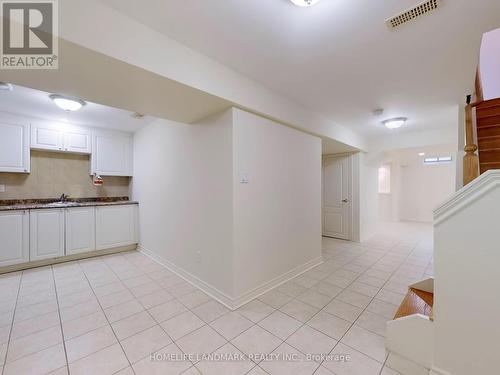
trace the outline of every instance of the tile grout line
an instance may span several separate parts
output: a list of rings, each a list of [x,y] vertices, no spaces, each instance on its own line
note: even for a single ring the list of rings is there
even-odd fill
[[[101,309],[101,311],[105,318],[117,341],[117,342],[120,346],[121,350],[134,374],[135,374],[135,370],[134,370],[126,353],[117,335],[104,311],[100,302],[88,278],[84,268],[82,267],[81,266],[79,261],[78,264],[82,270],[83,273],[98,303]],[[117,343],[113,343],[105,348],[103,348],[77,360],[75,362],[94,354],[98,352],[103,349],[105,349],[112,346],[116,344]],[[127,367],[124,367],[115,372],[116,373],[125,369]],[[104,261],[103,263],[110,269],[111,269]],[[115,276],[117,275],[111,270]],[[69,368],[69,363],[68,365],[68,370]]]
[[[307,326],[338,342],[332,349],[333,351],[340,341],[335,338],[330,336],[323,332],[319,331],[313,327],[310,327],[307,323],[318,314],[323,311],[325,307],[335,299],[338,294],[334,297],[331,297],[330,301],[322,308],[320,309],[305,322],[300,322],[303,324],[293,332],[284,340],[274,334],[258,324],[277,311],[295,320],[300,321],[284,312],[280,310],[282,307],[295,300],[303,303],[315,308],[318,308],[296,298],[305,293],[312,288],[318,284],[318,283],[323,281],[337,271],[341,269],[369,251],[367,248],[363,253],[355,257],[349,261],[345,263],[337,269],[324,278],[319,280],[315,279],[316,283],[310,287],[305,291],[297,296],[293,297],[282,292],[280,292],[292,298],[292,299],[278,308],[274,308],[258,298],[260,302],[261,302],[270,307],[274,309],[274,311],[258,322],[253,324],[250,328],[240,333],[239,335],[232,339],[233,341],[237,337],[251,328],[256,325],[271,334],[275,337],[282,341],[278,346],[271,351],[271,353],[273,352],[280,346],[284,343],[290,346],[299,352],[305,355],[305,353],[302,353],[299,349],[288,343],[286,341],[298,331],[305,326]],[[359,276],[352,280],[348,285],[344,287],[340,293],[345,290],[357,280],[362,274],[359,274]],[[345,319],[336,316],[325,311],[324,312],[337,318],[341,319],[345,321]],[[315,369],[314,373],[322,366],[322,361],[316,369]],[[354,321],[346,332],[342,337],[348,332],[355,322]],[[260,361],[257,365],[260,369],[262,368],[258,365],[264,361]],[[289,281],[293,283],[293,279]],[[384,256],[389,252],[388,250]],[[357,349],[351,348],[353,349],[357,351]],[[372,300],[375,298],[373,296]],[[358,306],[350,305],[356,307]],[[235,312],[238,313],[236,309]],[[241,316],[245,317],[239,313]],[[352,323],[347,321],[345,322]],[[380,259],[384,257],[378,258]],[[382,288],[378,289],[381,290]],[[317,293],[321,294],[320,292]]]
[[[182,350],[172,338],[163,328],[161,325],[150,313],[143,305],[139,300],[130,290],[126,285],[124,285],[127,290],[133,295],[135,300],[137,300],[140,305],[144,308],[144,310],[136,314],[132,314],[131,316],[133,316],[139,314],[143,312],[146,312],[151,318],[169,338],[172,342],[166,346],[162,348],[161,348],[157,350],[161,350],[171,345],[175,345],[179,351],[183,352]],[[121,346],[125,356],[130,365],[130,367],[134,373],[135,375],[135,371],[133,368],[132,364],[128,358],[125,351],[122,346],[121,342],[116,335],[116,334],[103,309],[103,312],[106,317],[111,328]],[[149,327],[134,334],[124,339],[124,340],[146,331],[153,327]],[[116,273],[111,266],[110,266],[105,262],[104,262],[106,265],[113,273],[119,280],[119,276]],[[141,272],[143,272],[147,277],[147,272],[144,272],[141,268]],[[194,366],[193,362],[189,361],[192,365],[190,368]],[[122,320],[128,318],[127,316],[126,318],[120,319]],[[140,359],[141,360],[147,357],[147,356]],[[157,281],[153,280],[152,281],[156,283],[156,282]],[[176,299],[173,295],[172,298],[173,296],[175,301]],[[99,300],[98,303],[100,304]],[[151,293],[152,294],[156,292]],[[165,302],[166,303],[170,301]]]
[[[291,296],[287,294],[279,291],[291,298],[289,301],[277,308],[270,306],[273,311],[262,319],[256,322],[249,320],[252,324],[249,328],[241,332],[235,337],[229,340],[222,336],[224,339],[225,343],[216,349],[213,351],[215,351],[228,344],[233,345],[231,341],[246,331],[257,325],[260,328],[268,332],[275,337],[281,342],[273,351],[278,347],[285,343],[289,345],[300,352],[302,352],[285,341],[303,327],[307,325],[307,322],[304,323],[289,315],[287,313],[280,310],[284,306],[289,303],[295,300],[317,309],[318,307],[298,299],[299,296],[312,291],[311,289],[315,287],[318,283],[323,282],[327,278],[337,271],[357,261],[366,254],[370,252],[371,248],[365,248],[363,252],[358,254],[354,257],[348,257],[351,259],[344,264],[334,271],[333,271],[324,277],[319,279],[313,278],[316,283],[307,289],[303,292],[295,296]],[[274,334],[258,324],[264,320],[278,310],[281,313],[302,323],[300,327],[288,336],[284,340],[278,337]],[[171,300],[163,302],[151,307],[152,308],[162,305],[163,303],[167,303],[171,301],[175,301],[183,305],[186,310],[179,313],[170,317],[161,323],[156,320],[149,312],[150,309],[147,309],[139,299],[134,294],[132,299],[138,301],[144,310],[160,328],[170,339],[172,343],[167,345],[168,347],[173,343],[181,352],[183,351],[178,347],[177,342],[184,337],[196,331],[197,330],[192,331],[174,341],[171,336],[164,329],[161,324],[164,322],[174,318],[184,313],[189,312],[193,313],[192,309],[196,309],[196,308],[212,301],[213,300],[207,301],[193,307],[189,307],[179,300],[184,296],[193,293],[195,293],[200,290],[199,289],[177,296],[173,295]],[[358,281],[366,285],[374,287],[372,285],[364,283],[358,279],[368,271],[371,268],[386,257],[391,254],[391,250],[387,250],[384,255],[380,257],[373,263],[355,278],[340,291],[336,296],[332,297],[317,291],[314,291],[325,296],[330,297],[329,302],[316,312],[313,316],[309,318],[308,322],[315,316],[322,311],[330,315],[332,315],[338,318],[335,314],[331,314],[325,311],[326,306],[334,300],[335,300],[338,295],[349,288],[352,284]],[[412,249],[402,261],[397,263],[400,265],[392,271],[389,278],[384,282],[381,287],[375,287],[379,289],[377,293],[374,297],[371,297],[370,303],[374,300],[380,291],[389,283],[391,279],[401,268],[405,266],[405,262],[413,255],[417,249],[418,245],[415,245]],[[78,264],[89,285],[92,290],[92,293],[96,299],[101,311],[105,314],[98,298],[95,292],[94,288],[90,282],[86,273],[82,266]],[[125,284],[123,282],[115,271],[113,265],[108,263],[104,260],[101,262],[114,274],[118,277],[118,281],[124,284],[125,289],[131,292],[130,288]],[[200,329],[204,326],[208,326],[211,330],[212,329],[220,335],[219,333],[211,324],[218,319],[230,313],[231,310],[228,311],[209,322],[203,321],[204,325],[197,329]],[[347,333],[356,323],[359,318],[367,309],[369,305],[369,303],[362,311],[356,320],[351,324],[350,324],[349,328],[339,341],[337,343],[332,350],[333,351],[340,341]],[[149,277],[148,274],[155,271],[144,271],[138,264],[126,259],[130,263],[141,272],[144,276]],[[57,292],[57,285],[56,287],[56,300],[58,308],[58,311],[61,327],[62,330],[62,322],[59,303],[59,295]],[[15,310],[17,310],[17,305],[19,298],[22,283],[20,279],[18,290],[18,294],[16,298],[16,305]],[[142,297],[151,295],[160,291],[164,291],[169,292],[165,287],[161,287],[161,289],[147,294]],[[9,335],[9,344],[12,333],[14,317],[13,316],[11,324],[11,329]],[[131,337],[152,328],[150,327],[135,333],[129,337]],[[258,367],[261,369],[259,365],[252,361],[255,365],[249,371],[249,372]],[[53,284],[55,282],[55,277],[54,268],[52,267]],[[198,371],[197,367],[191,362],[192,366],[184,371],[188,371],[193,367]],[[248,319],[238,311],[234,310],[238,315],[248,320]],[[315,371],[316,372],[321,367],[324,361],[319,364]],[[383,371],[387,358],[386,357],[382,366],[381,371]],[[121,346],[121,343],[113,329],[115,337]],[[113,283],[113,281],[109,282],[98,286],[104,286]],[[109,320],[106,315],[105,315],[108,325],[112,328]],[[377,333],[365,328],[364,329],[374,334],[378,335]],[[424,270],[427,270],[431,262],[430,260]],[[158,283],[158,279],[152,279],[151,282]],[[328,336],[328,335],[311,327],[312,329]],[[260,300],[258,301],[266,305],[268,304]],[[131,364],[128,358],[125,353],[125,355],[130,365]],[[358,273],[358,272],[350,270],[347,268],[345,269],[353,272]],[[79,304],[77,304],[67,307],[73,307]],[[51,313],[42,314],[41,316],[46,315]],[[135,277],[140,277],[143,275],[138,275]],[[347,249],[345,251],[347,252],[351,249]],[[329,260],[334,258],[333,255]],[[293,279],[289,281],[293,283]],[[372,314],[378,315],[376,312]],[[350,303],[344,302],[345,303],[351,305]],[[121,320],[127,318],[127,317],[120,319]],[[358,351],[358,350],[353,348],[353,350]],[[356,292],[355,289],[351,291]],[[357,292],[362,295],[365,294]],[[67,354],[66,356],[66,363],[67,361]],[[119,304],[113,306],[119,306]],[[138,313],[136,314],[142,313],[142,311]],[[3,366],[5,368],[5,362]],[[1,371],[4,371],[3,367]],[[133,277],[127,278],[132,279]],[[123,369],[117,370],[122,371]],[[82,334],[83,335],[89,332]],[[75,337],[82,336],[80,335]],[[338,340],[333,338],[331,339]],[[122,348],[124,353],[123,346]],[[133,314],[129,316],[133,316]],[[344,320],[346,319],[340,318]],[[66,355],[66,348],[65,353]],[[371,358],[370,356],[367,357]]]
[[[408,254],[405,258],[401,263],[399,267],[392,272],[390,277],[386,281],[379,290],[379,293],[383,288],[406,261],[411,255],[415,250],[420,242],[420,240],[408,253]],[[335,346],[329,354],[331,354],[335,349],[341,341],[349,331],[355,324],[356,320],[349,328]],[[380,370],[378,375],[380,375],[383,370],[389,354],[386,354]],[[349,345],[342,343],[342,344],[347,346],[359,352],[357,349],[353,348]],[[363,310],[360,315],[367,310],[368,304]],[[392,251],[389,249],[385,255],[389,254]],[[372,357],[364,353],[360,352],[361,353],[373,359]],[[370,304],[374,300],[376,296],[371,299]],[[319,367],[323,366],[324,360],[323,360]],[[395,245],[390,248],[394,248]],[[357,279],[356,278],[353,282]]]
[[[18,284],[18,289],[14,306],[14,311],[13,309],[9,334],[8,338],[7,345],[5,352],[4,362],[2,365],[2,369],[1,374],[3,375],[5,370],[5,368],[7,365],[7,357],[9,353],[9,351],[11,339],[12,332],[15,319],[15,316],[17,308],[17,304],[21,287],[24,271],[21,271]]]
[[[55,279],[54,270],[53,266],[51,266],[52,275],[55,292],[56,295],[57,311],[59,318],[61,334],[64,351],[65,359],[66,363],[66,367],[69,374],[69,365],[66,347],[66,343],[62,323],[61,313],[60,312],[59,299],[57,291],[57,287]]]
[[[320,332],[333,339],[337,342],[330,352],[327,354],[331,354],[345,336],[355,324],[361,314],[365,311],[369,304],[362,310],[362,311],[355,321],[351,322],[347,321],[350,325],[341,338],[337,340],[337,338],[332,337],[325,333],[320,331]],[[365,249],[363,252],[343,265],[338,269],[332,273],[332,274],[350,264],[355,261],[360,257],[364,255],[369,252],[369,249]],[[343,289],[339,294],[346,290],[360,277],[365,273],[366,269],[363,273],[359,273],[354,271],[349,271],[352,272],[360,274],[355,278],[346,286]],[[308,320],[309,321],[320,312],[322,311],[327,314],[332,315],[345,321],[346,320],[335,315],[331,314],[324,310],[327,305],[333,301],[337,297],[333,297],[328,304],[323,307],[321,310]],[[320,363],[316,370],[312,373],[314,374],[323,366],[324,360],[320,362]],[[375,264],[387,254],[391,251],[389,249],[385,254],[385,255],[380,258],[374,263],[371,265]],[[356,351],[359,352],[359,350],[351,347],[343,343],[342,344],[347,346]],[[343,302],[350,305],[354,307],[361,308],[346,302]],[[371,302],[376,297],[371,297]],[[321,280],[324,280],[331,276],[328,276]],[[360,352],[361,354],[366,355],[365,353]],[[368,356],[369,358],[373,359],[372,357]],[[362,293],[356,292],[362,295]],[[379,291],[383,288],[381,287]],[[338,300],[342,302],[344,301]]]

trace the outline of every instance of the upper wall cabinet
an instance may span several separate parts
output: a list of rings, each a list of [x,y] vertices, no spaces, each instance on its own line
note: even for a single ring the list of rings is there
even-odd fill
[[[133,150],[132,141],[132,137],[130,134],[116,131],[94,130],[92,138],[91,174],[95,173],[104,176],[132,176],[132,154]]]
[[[63,128],[59,125],[41,124],[32,124],[31,131],[31,148],[33,149],[80,153],[85,154],[91,154],[91,133],[90,129],[70,126]]]
[[[0,122],[0,172],[30,173],[29,129],[30,129],[29,123],[25,123],[16,120],[12,121],[10,119],[1,117]]]

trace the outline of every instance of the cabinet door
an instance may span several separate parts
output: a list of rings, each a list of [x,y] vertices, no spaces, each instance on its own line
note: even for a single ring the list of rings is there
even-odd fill
[[[55,126],[33,124],[31,131],[31,148],[36,149],[44,150],[61,151],[63,150],[63,132]]]
[[[89,130],[85,129],[79,130],[69,130],[64,132],[64,151],[71,152],[87,154],[91,154],[91,135]]]
[[[129,245],[137,243],[137,205],[117,205],[113,206],[96,207],[96,249],[100,250]]]
[[[35,261],[59,257],[65,255],[64,246],[64,209],[40,209],[30,211],[30,261]]]
[[[29,262],[29,216],[28,211],[2,211],[0,215],[0,266],[6,266],[16,264]]]
[[[29,125],[26,123],[16,123],[4,122],[0,119],[0,172],[5,172],[30,173]]]
[[[105,176],[132,176],[132,139],[130,135],[125,133],[108,131],[95,131],[93,136],[92,149],[92,173],[96,173]]]
[[[96,247],[95,238],[95,207],[80,207],[76,208],[66,208],[65,217],[66,250],[65,254],[69,255],[87,252],[94,251]]]

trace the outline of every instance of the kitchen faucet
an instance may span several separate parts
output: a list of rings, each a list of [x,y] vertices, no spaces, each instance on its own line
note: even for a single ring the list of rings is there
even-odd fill
[[[60,196],[60,201],[62,202],[66,202],[68,200],[69,196],[64,193]]]

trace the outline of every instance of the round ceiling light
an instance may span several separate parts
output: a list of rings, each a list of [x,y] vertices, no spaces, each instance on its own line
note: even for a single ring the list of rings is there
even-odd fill
[[[85,105],[86,105],[86,102],[80,99],[76,99],[67,97],[60,95],[54,94],[49,96],[54,102],[58,107],[66,111],[76,111],[80,109]]]
[[[397,129],[401,127],[406,123],[407,119],[408,118],[402,117],[398,117],[400,118],[394,118],[386,120],[382,122],[386,128],[391,129]]]
[[[4,82],[0,82],[0,91],[13,91],[13,86],[9,83]]]
[[[321,0],[290,0],[293,4],[298,5],[296,6],[307,7],[312,6],[318,3]]]

